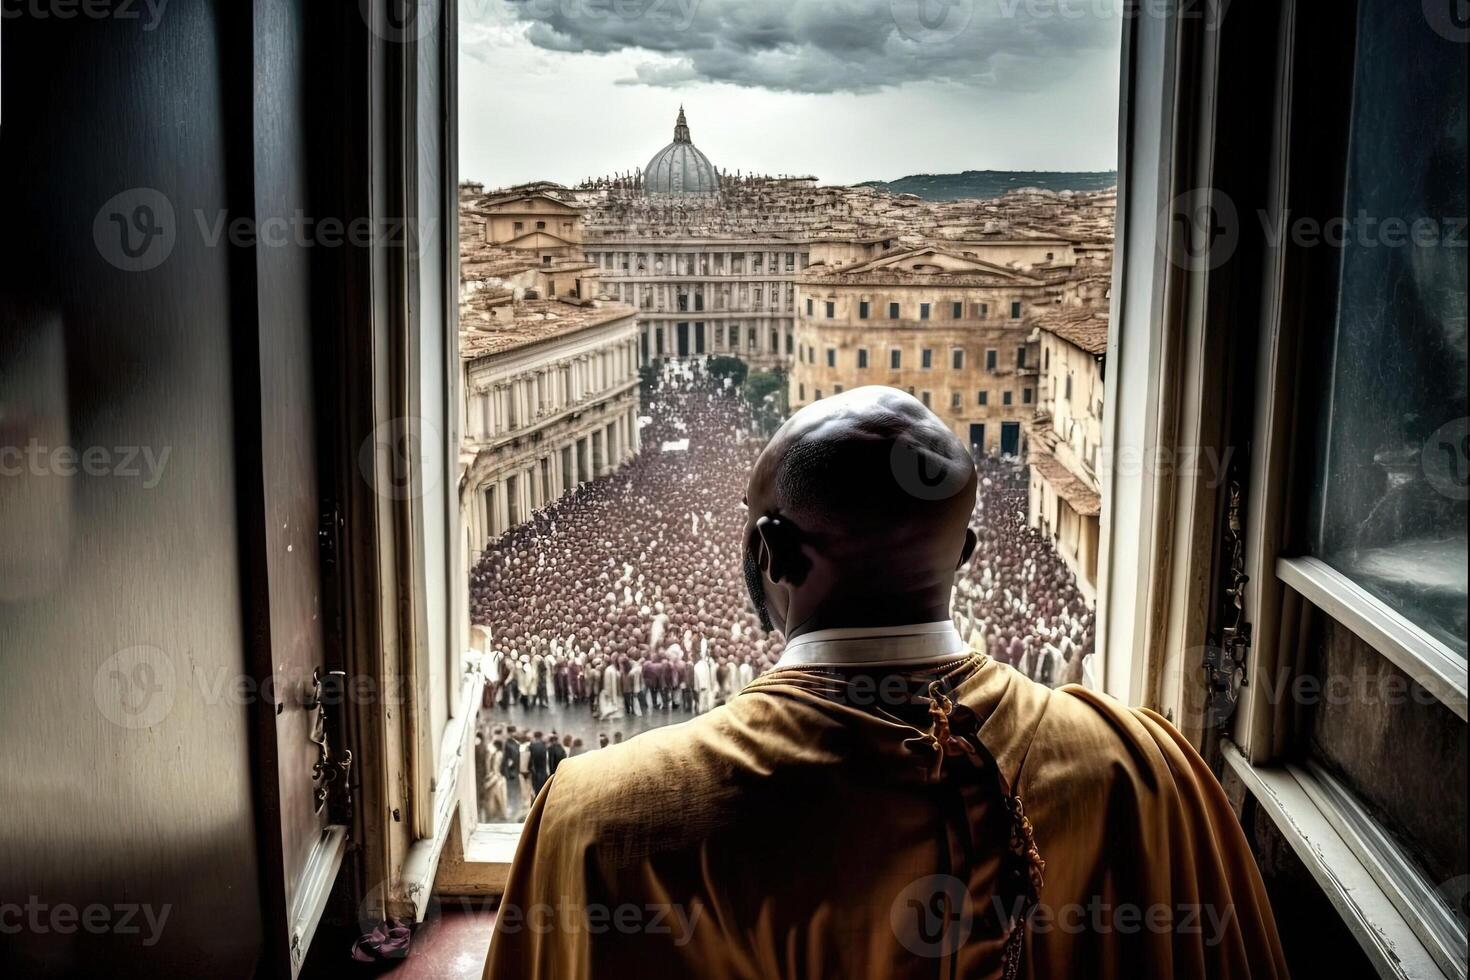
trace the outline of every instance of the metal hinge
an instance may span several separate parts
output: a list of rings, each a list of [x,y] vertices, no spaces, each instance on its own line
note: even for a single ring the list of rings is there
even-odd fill
[[[1244,571],[1244,538],[1242,516],[1242,490],[1238,480],[1232,480],[1229,485],[1226,546],[1230,556],[1229,577],[1226,594],[1233,612],[1228,613],[1230,624],[1222,628],[1217,641],[1208,645],[1204,652],[1203,667],[1206,690],[1207,724],[1224,732],[1228,730],[1237,705],[1241,688],[1247,684],[1246,670],[1252,641],[1252,624],[1246,620],[1244,589],[1250,578]]]
[[[318,757],[312,768],[312,780],[315,787],[315,811],[320,814],[326,805],[333,786],[338,787],[345,818],[341,822],[351,825],[352,796],[349,776],[353,758],[351,750],[344,749],[334,754],[328,739],[329,722],[326,710],[326,703],[342,704],[344,672],[336,670],[327,672],[324,678],[322,670],[314,667],[312,678],[313,685],[312,692],[304,706],[314,713],[310,739],[318,747]]]

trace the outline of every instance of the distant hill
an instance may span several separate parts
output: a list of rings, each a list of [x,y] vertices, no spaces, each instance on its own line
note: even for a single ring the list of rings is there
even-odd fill
[[[1114,187],[1118,181],[1116,171],[1096,172],[999,171],[987,170],[948,174],[923,174],[906,176],[892,181],[867,181],[861,186],[872,186],[897,194],[906,193],[937,201],[967,198],[990,199],[1016,189],[1033,187],[1057,191],[1097,191]]]

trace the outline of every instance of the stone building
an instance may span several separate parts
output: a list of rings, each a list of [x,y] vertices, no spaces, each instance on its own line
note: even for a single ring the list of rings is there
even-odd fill
[[[465,394],[462,423],[460,503],[472,561],[492,540],[580,483],[609,473],[637,453],[639,393],[637,330],[633,309],[622,304],[581,306],[552,300],[516,300],[505,294],[502,304],[509,312],[484,329],[461,331],[461,350]]]
[[[833,238],[813,244],[812,263],[798,281],[796,352],[789,380],[792,409],[852,387],[877,383],[909,390],[950,424],[954,432],[977,452],[1020,453],[1023,427],[1038,403],[1039,368],[1031,323],[1037,313],[1067,302],[1076,302],[1103,271],[1075,242],[1066,239],[998,236],[905,245],[883,238]]]
[[[1035,328],[1040,362],[1039,394],[1035,412],[1026,429],[1030,468],[1030,495],[1027,519],[1053,541],[1057,551],[1072,569],[1080,589],[1091,603],[1096,596],[1099,535],[1100,489],[1098,470],[1102,429],[1104,366],[1109,320],[1106,312],[1084,307],[1065,307],[1042,312],[1027,321]]]
[[[794,350],[795,278],[808,263],[808,240],[820,210],[799,202],[816,182],[811,178],[760,178],[723,175],[693,143],[682,106],[671,142],[652,157],[645,169],[631,177],[606,179],[583,187],[588,202],[586,251],[612,297],[637,307],[642,328],[641,359],[646,364],[660,358],[728,354],[741,357],[757,369],[783,368]]]
[[[461,186],[460,231],[461,257],[460,338],[463,384],[460,501],[470,562],[496,537],[580,483],[606,474],[633,456],[638,448],[638,359],[636,312],[629,306],[604,299],[598,271],[582,252],[583,207],[570,192],[556,184],[538,183],[487,194],[476,184]]]

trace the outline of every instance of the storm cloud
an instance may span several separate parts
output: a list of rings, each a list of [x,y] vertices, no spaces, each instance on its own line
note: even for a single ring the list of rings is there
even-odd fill
[[[867,93],[918,82],[946,82],[1001,91],[1032,92],[1047,88],[1080,54],[1118,46],[1119,0],[480,0],[486,3],[503,3],[510,16],[527,25],[525,39],[538,48],[556,52],[627,53],[640,57],[620,83],[672,88],[698,81],[797,93]]]

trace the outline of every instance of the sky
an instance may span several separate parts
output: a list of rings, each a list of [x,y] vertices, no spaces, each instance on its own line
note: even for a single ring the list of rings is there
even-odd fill
[[[811,175],[828,184],[967,170],[1113,170],[1116,163],[1121,0],[460,0],[460,177],[495,187],[542,179],[566,183],[641,167],[672,138],[675,116],[683,104],[694,142],[721,170]]]

